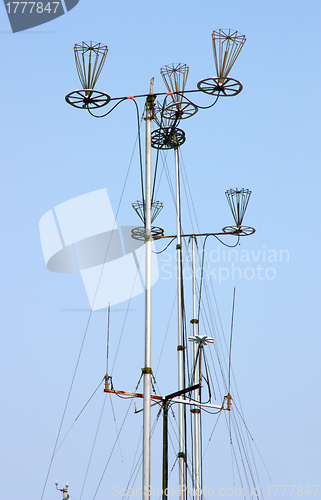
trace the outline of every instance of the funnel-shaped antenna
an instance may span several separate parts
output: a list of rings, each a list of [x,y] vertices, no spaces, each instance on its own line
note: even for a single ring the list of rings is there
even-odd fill
[[[194,115],[198,110],[197,106],[185,99],[183,94],[185,90],[189,69],[189,68],[186,64],[177,64],[167,65],[163,68],[160,71],[167,89],[171,96],[173,102],[164,109],[161,116],[170,120],[176,120],[190,117]]]
[[[214,30],[212,34],[213,50],[217,76],[220,80],[220,84],[224,82],[224,78],[228,75],[238,56],[246,40],[245,36],[235,31],[229,30],[225,31],[221,30],[216,31]]]
[[[144,213],[145,209],[145,205],[142,201],[138,201],[133,203],[132,202],[132,206],[139,217],[142,221],[144,224],[145,220]],[[153,201],[152,203],[151,222],[153,222],[159,214],[163,207],[163,203],[162,203],[158,201]]]
[[[241,227],[244,216],[249,200],[251,193],[251,191],[247,189],[242,189],[238,190],[230,189],[225,192],[229,205],[231,209],[236,226],[239,228]]]
[[[164,109],[163,105],[158,101],[155,102],[154,111],[154,116],[153,118],[155,123],[158,127],[167,128],[171,127],[172,126],[174,121],[173,118],[168,117],[164,116],[164,112],[163,114]]]
[[[108,51],[108,47],[100,43],[90,42],[82,42],[82,44],[77,44],[74,46],[74,50],[76,66],[80,81],[83,88],[93,90],[104,65]]]
[[[155,102],[154,113],[154,121],[158,127],[166,128],[171,127],[173,126],[175,119],[173,116],[168,116],[164,115],[164,111],[165,109],[163,105],[158,101]]]
[[[168,92],[180,92],[182,95],[176,94],[172,94],[171,96],[179,111],[181,109],[181,105],[183,98],[183,93],[185,89],[188,75],[189,71],[189,67],[185,64],[180,64],[175,64],[167,65],[163,68],[161,68],[160,72],[162,76]]]

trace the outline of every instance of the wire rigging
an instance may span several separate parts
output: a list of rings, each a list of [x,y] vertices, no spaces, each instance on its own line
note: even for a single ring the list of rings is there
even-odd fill
[[[141,121],[139,118],[139,110],[138,105],[135,99],[133,99],[136,109],[137,124],[138,136],[139,150],[140,170],[141,179],[142,199],[143,204],[144,222],[145,220],[145,206],[144,191],[143,170],[142,152],[141,141],[141,136],[140,132],[142,120],[144,115],[142,115]]]
[[[102,115],[96,115],[93,113],[92,112],[88,106],[87,110],[90,115],[96,118],[101,118],[105,117],[111,113],[120,103],[126,100],[127,100],[127,98],[123,98],[117,102],[109,111]]]
[[[234,319],[235,299],[235,288],[234,286],[233,299],[232,311],[231,322],[230,343],[229,350],[229,363],[228,382],[228,390],[230,394],[230,387],[231,369],[231,365],[232,345],[232,339],[233,333]]]
[[[105,406],[107,393],[105,394],[102,407],[100,414],[96,431],[89,459],[83,483],[79,500],[81,500],[86,482],[90,466],[94,450],[98,434],[100,427],[101,422]]]
[[[118,432],[111,451],[103,471],[93,498],[93,500],[96,498],[98,491],[100,487],[110,461],[114,450],[118,441],[119,437],[124,425],[128,415],[130,409],[132,404],[132,401],[130,401],[128,408],[122,422],[119,432]]]
[[[101,386],[104,381],[104,378],[103,378],[95,390],[81,410],[78,414],[69,428],[63,439],[61,441],[59,445],[60,446],[57,446],[54,456],[55,456],[65,440],[70,432],[72,428],[84,410],[92,399],[93,397]]]
[[[160,254],[164,252],[172,243],[177,237],[175,237],[177,236],[173,237],[170,241],[165,247],[165,248],[160,251],[151,251],[155,254]]]
[[[159,149],[157,149],[156,159],[154,171],[154,177],[152,190],[151,199],[151,203],[153,203],[154,199],[155,188],[156,182],[158,165],[159,157]],[[163,115],[167,98],[167,96],[165,96],[162,107],[161,114],[160,128],[162,128],[163,120]]]
[[[254,456],[250,445],[247,451],[244,437],[242,437],[242,432],[239,426],[229,413],[229,425],[231,440],[231,451],[238,469],[240,480],[243,486],[243,482],[232,438],[232,428],[234,428],[237,436],[236,443],[239,450],[247,484],[249,486],[249,477],[253,481],[254,478],[252,466],[250,462],[249,451],[252,456],[255,472],[257,472]],[[210,322],[216,321],[212,314],[211,300],[208,288],[204,279],[205,257],[205,248],[206,238],[204,239],[201,261],[201,271],[202,273],[199,287],[197,287],[199,312],[198,319],[203,316],[203,319],[207,318],[207,323],[210,328]],[[212,279],[210,279],[210,285],[219,320],[228,357],[226,388],[230,393],[231,375],[235,383],[235,378],[232,370],[231,359],[232,339],[234,318],[235,302],[235,289],[233,296],[233,306],[231,322],[231,334],[228,347],[223,329],[222,323],[213,286]],[[189,190],[188,178],[186,174],[184,177],[182,175],[190,218],[193,227],[193,221],[186,186]],[[208,307],[208,313],[201,307],[202,302],[202,291],[203,287],[206,295],[206,299]],[[239,236],[235,245],[227,245],[220,238],[216,238],[224,245],[231,248],[236,247],[239,242]],[[209,443],[217,424],[219,418],[222,412],[219,412],[218,418],[211,435],[204,454],[208,448]],[[207,383],[206,378],[211,380],[212,386],[211,372],[209,369],[207,375],[204,379]],[[210,353],[215,375],[217,380],[216,371],[210,348]],[[190,198],[194,212],[193,199],[190,192]],[[217,343],[214,343],[214,350],[218,348]],[[218,361],[221,356],[217,350]],[[224,380],[222,367],[220,362],[221,372]],[[239,399],[238,391],[236,386],[236,392]],[[195,221],[197,222],[197,217],[195,212]],[[217,326],[215,331],[218,331]],[[224,348],[221,345],[221,350]],[[206,316],[209,313],[209,317]],[[210,272],[209,277],[211,278]]]
[[[91,311],[90,311],[82,341],[75,368],[66,401],[61,421],[59,427],[56,440],[54,446],[43,488],[40,500],[42,500],[44,495],[45,490],[48,480],[54,457],[56,453],[58,443],[62,428],[74,383],[75,378],[78,368],[84,344],[87,334],[92,315],[94,305],[98,291],[99,286],[104,266],[103,266],[101,271],[96,290],[94,297]],[[127,171],[115,217],[114,225],[116,224],[116,220],[119,212],[120,206],[122,201],[130,170],[136,145],[138,139],[140,143],[140,129],[141,123],[139,123],[139,131],[136,138],[133,150]],[[104,261],[105,263],[111,240],[110,238]],[[128,310],[127,308],[126,316],[127,318]],[[137,108],[137,102],[136,105]]]
[[[207,106],[203,106],[195,104],[195,103],[188,98],[186,97],[185,93],[182,93],[176,92],[176,94],[182,97],[191,104],[195,107],[201,109],[209,109],[214,106],[217,102],[219,98],[219,93],[216,97],[216,98],[213,103]]]
[[[86,338],[91,317],[92,311],[90,312],[85,331],[81,344],[79,352],[71,382],[66,401],[56,439],[52,455],[50,461],[42,493],[41,500],[43,499],[43,497],[48,479],[52,464],[56,451],[57,446],[59,439],[62,427],[65,417],[72,390],[74,383],[80,360],[84,344]]]
[[[117,434],[118,432],[118,428],[117,424],[116,417],[112,400],[111,394],[109,394],[110,400],[113,416],[116,432]],[[118,440],[120,453],[121,459],[122,463],[123,462],[123,458],[121,446],[120,439]]]
[[[125,489],[126,496],[131,496],[130,491],[129,485],[132,479],[132,486],[133,486],[137,478],[137,477],[142,465],[142,459],[143,453],[141,452],[136,464],[136,465],[133,470],[127,483],[127,485]],[[155,420],[151,429],[151,437],[153,436],[155,429],[156,429],[157,423],[162,412],[162,408],[160,407],[159,411],[157,413]],[[122,499],[125,498],[125,494],[124,496],[123,494]],[[136,474],[134,478],[134,475],[136,469]]]

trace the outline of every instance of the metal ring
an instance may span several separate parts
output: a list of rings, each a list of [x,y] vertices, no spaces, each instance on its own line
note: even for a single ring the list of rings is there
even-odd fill
[[[236,236],[244,236],[251,235],[255,233],[255,229],[251,227],[245,226],[239,226],[241,227],[233,226],[227,226],[222,229],[223,232],[227,234],[232,234]]]
[[[142,241],[146,241],[146,238],[145,227],[137,227],[131,230],[131,234],[132,238],[138,240]],[[159,227],[153,226],[151,227],[152,239],[158,239],[164,235],[164,230]]]
[[[189,101],[183,99],[179,102],[174,102],[165,108],[162,113],[163,118],[171,120],[175,120],[178,116],[179,119],[186,119],[192,116],[197,113],[198,107]]]
[[[156,149],[163,149],[168,150],[177,147],[181,146],[186,140],[184,131],[180,129],[175,128],[173,132],[171,127],[167,127],[165,128],[160,128],[153,131],[151,135],[151,146]]]
[[[108,104],[111,98],[107,93],[90,89],[82,89],[80,90],[76,90],[66,95],[65,99],[67,103],[77,108],[86,109],[96,109],[104,106]]]
[[[203,92],[211,95],[218,96],[233,96],[238,94],[243,90],[243,85],[238,81],[234,79],[228,77],[224,78],[212,77],[199,81],[197,85],[198,89]]]

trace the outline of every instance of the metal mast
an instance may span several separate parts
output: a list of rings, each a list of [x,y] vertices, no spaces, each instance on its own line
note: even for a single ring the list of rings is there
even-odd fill
[[[150,94],[146,99],[146,161],[145,184],[145,283],[146,287],[145,292],[145,365],[143,369],[144,378],[143,425],[143,496],[144,500],[150,499],[150,433],[151,423],[151,376],[152,372],[151,365],[151,315],[152,295],[151,291],[152,277],[152,244],[151,221],[151,189],[152,185],[151,174],[151,122],[153,115],[153,109],[155,97],[152,95],[153,89],[154,77],[150,84]]]
[[[178,148],[180,144],[177,138],[175,127],[178,122],[183,118],[191,116],[197,112],[198,108],[189,101],[184,100],[184,95],[189,69],[186,64],[172,64],[161,69],[161,73],[165,84],[171,96],[172,103],[167,106],[163,111],[163,119],[171,122],[171,140],[174,144],[175,162],[176,198],[176,205],[177,243],[176,247],[177,267],[177,301],[178,323],[178,343],[177,347],[178,355],[178,391],[182,391],[185,387],[184,351],[186,347],[184,344],[183,333],[183,326],[182,322],[183,316],[182,272],[181,219],[180,188],[180,178],[179,157]],[[179,403],[179,449],[178,454],[179,476],[179,496],[181,500],[185,498],[186,481],[185,474],[185,464],[186,460],[185,451],[185,424],[184,420],[185,412],[185,405]],[[184,399],[183,394],[179,396],[180,401]]]
[[[195,470],[195,496],[196,500],[200,500],[200,471],[199,448],[199,418],[200,410],[196,405],[191,411],[194,415],[194,441],[195,439],[194,448]],[[196,270],[195,251],[196,237],[192,235],[192,273],[193,295],[193,319],[190,321],[193,325],[193,336],[195,337],[197,333],[197,326],[198,322],[197,313],[196,288]],[[193,357],[194,385],[198,384],[199,380],[197,366],[197,358],[198,350],[197,345],[198,344],[194,343],[193,348]],[[198,390],[194,390],[194,398],[197,403],[199,399]]]
[[[180,183],[179,160],[178,149],[176,146],[175,151],[176,179],[176,201],[177,223],[177,243],[176,247],[177,259],[177,300],[178,322],[178,344],[177,348],[178,354],[178,391],[183,390],[185,382],[184,378],[184,350],[186,346],[184,346],[182,323],[182,256],[181,233],[181,219],[180,196]],[[179,495],[182,500],[184,500],[185,494],[184,490],[185,484],[185,445],[184,432],[185,434],[184,418],[185,408],[183,404],[179,404],[179,450],[178,454],[179,474]],[[183,394],[178,398],[183,399]]]

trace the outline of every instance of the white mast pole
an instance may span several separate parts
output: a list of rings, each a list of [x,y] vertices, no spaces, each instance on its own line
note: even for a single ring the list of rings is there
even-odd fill
[[[196,500],[200,500],[200,472],[199,449],[199,417],[200,409],[195,406],[192,411],[194,414],[194,435],[195,443],[194,447],[195,451],[195,496]],[[196,317],[197,313],[196,298],[196,270],[195,249],[196,237],[192,235],[192,261],[193,283],[193,321],[192,319],[193,327],[193,336],[195,337],[197,333],[198,318]],[[194,379],[194,384],[197,385],[199,381],[197,366],[197,353],[198,349],[196,341],[194,342],[193,345]],[[198,401],[198,390],[194,390],[194,397],[195,401]]]
[[[177,290],[178,322],[178,344],[177,348],[178,352],[178,390],[184,389],[184,352],[182,326],[182,282],[181,269],[182,257],[181,234],[181,219],[180,196],[180,186],[179,163],[178,149],[176,146],[175,149],[176,179],[176,200],[177,222]],[[184,427],[184,405],[179,403],[179,451],[178,455],[179,473],[179,496],[181,500],[184,500],[185,496],[185,450]],[[183,400],[183,395],[178,398]]]
[[[154,98],[152,97],[154,78],[150,82],[150,95],[146,100],[146,162],[145,185],[145,284],[146,288],[145,293],[145,365],[143,370],[144,376],[143,422],[143,500],[150,500],[150,440],[151,418],[151,310],[152,298],[151,294],[152,274],[152,246],[151,223],[151,187],[152,183],[151,178],[151,122],[153,113],[152,111]]]

